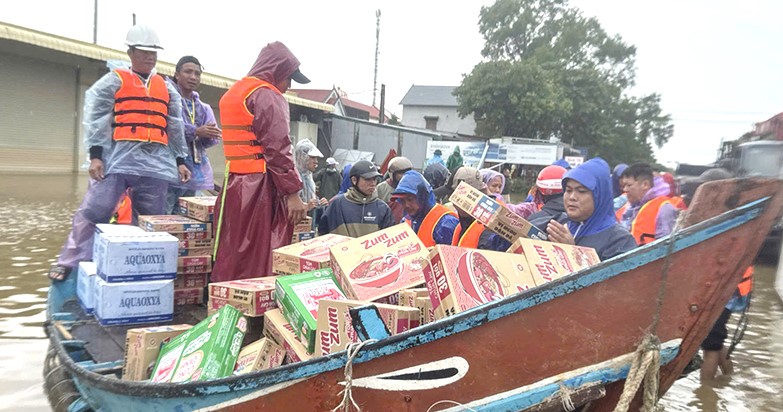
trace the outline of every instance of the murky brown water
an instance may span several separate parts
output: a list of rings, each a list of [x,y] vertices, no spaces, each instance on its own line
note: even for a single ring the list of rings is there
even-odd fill
[[[41,326],[45,317],[45,301],[49,283],[45,273],[55,258],[70,228],[71,215],[81,201],[86,185],[86,176],[61,175],[51,176],[24,176],[0,175],[0,269],[0,350],[0,410],[46,411],[49,407],[42,391],[42,363],[47,345]],[[755,290],[750,315],[750,325],[743,340],[734,352],[735,374],[731,377],[723,377],[711,386],[700,385],[697,371],[679,381],[666,395],[660,404],[668,411],[778,412],[783,409],[783,307],[772,288],[775,272],[773,265],[757,265]]]

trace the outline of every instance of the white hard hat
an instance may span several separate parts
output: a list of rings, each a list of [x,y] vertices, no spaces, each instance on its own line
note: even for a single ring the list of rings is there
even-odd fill
[[[155,31],[149,27],[144,25],[135,25],[127,32],[125,44],[130,47],[147,51],[158,51],[163,49],[161,45],[158,37]]]
[[[339,163],[332,157],[330,157],[326,159],[326,164],[331,165],[336,165]]]

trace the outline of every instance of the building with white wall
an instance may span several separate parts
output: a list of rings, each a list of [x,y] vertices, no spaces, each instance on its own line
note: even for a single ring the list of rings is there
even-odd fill
[[[476,122],[471,114],[461,119],[457,112],[458,102],[453,93],[456,86],[423,86],[413,85],[400,102],[403,107],[402,123],[404,126],[465,135],[475,135]]]

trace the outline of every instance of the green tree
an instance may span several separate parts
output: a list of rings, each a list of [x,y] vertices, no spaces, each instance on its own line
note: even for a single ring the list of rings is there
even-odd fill
[[[567,0],[499,0],[491,6],[482,8],[479,20],[479,29],[485,40],[484,61],[476,65],[455,91],[459,104],[459,114],[464,117],[472,113],[477,123],[477,133],[489,136],[507,135],[543,139],[556,137],[575,146],[587,147],[591,154],[602,156],[612,164],[621,161],[653,161],[652,145],[662,146],[673,134],[670,116],[662,114],[658,94],[637,97],[629,96],[627,91],[635,84],[635,47],[626,44],[619,36],[609,36],[596,19],[584,17],[579,10],[569,6]]]

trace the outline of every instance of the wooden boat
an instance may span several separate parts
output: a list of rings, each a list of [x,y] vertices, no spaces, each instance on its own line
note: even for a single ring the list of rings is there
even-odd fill
[[[371,306],[354,311],[354,324],[362,339],[371,339],[357,350],[347,369],[348,357],[346,351],[265,371],[211,381],[180,384],[154,384],[119,380],[116,376],[123,355],[105,355],[111,339],[123,336],[123,328],[105,328],[106,339],[90,342],[88,331],[101,330],[75,310],[73,280],[53,285],[49,293],[49,314],[46,329],[52,344],[47,383],[57,405],[72,410],[136,410],[327,411],[339,406],[344,396],[339,394],[350,384],[349,400],[367,411],[479,410],[483,411],[562,410],[569,400],[573,405],[589,404],[588,411],[611,411],[617,403],[640,343],[648,336],[660,339],[660,370],[658,395],[665,393],[691,359],[737,285],[745,268],[750,265],[771,225],[780,218],[783,201],[782,180],[740,179],[709,183],[701,187],[677,231],[666,238],[539,287],[394,336],[389,337]],[[642,401],[641,390],[629,408],[637,411]]]

